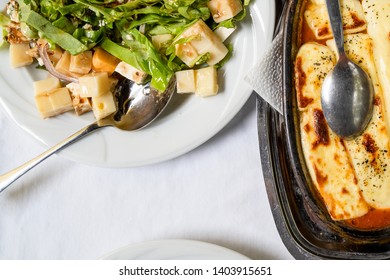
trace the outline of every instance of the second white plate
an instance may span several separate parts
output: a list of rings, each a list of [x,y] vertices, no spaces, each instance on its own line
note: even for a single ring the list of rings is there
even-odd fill
[[[136,244],[126,246],[108,254],[101,259],[109,260],[246,260],[250,259],[243,255],[229,249],[216,245],[200,241],[186,240],[159,240],[155,241],[152,241]]]

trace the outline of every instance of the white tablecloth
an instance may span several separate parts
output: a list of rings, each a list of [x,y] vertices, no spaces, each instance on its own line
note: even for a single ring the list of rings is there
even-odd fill
[[[0,259],[96,259],[122,246],[151,240],[174,239],[187,239],[205,241],[229,248],[254,259],[288,259],[292,258],[280,239],[273,220],[265,189],[260,162],[257,133],[255,96],[253,94],[238,115],[217,135],[197,149],[170,161],[143,167],[114,169],[89,166],[67,160],[58,155],[53,156],[18,180],[0,196]],[[44,148],[6,116],[5,110],[0,110],[0,173],[3,173],[42,152]]]

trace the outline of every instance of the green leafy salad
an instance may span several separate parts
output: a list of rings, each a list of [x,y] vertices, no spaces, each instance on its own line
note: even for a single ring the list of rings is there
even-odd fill
[[[78,114],[90,110],[94,111],[96,118],[102,118],[114,109],[110,98],[106,95],[117,81],[116,76],[118,74],[137,83],[151,82],[151,86],[163,92],[176,74],[178,93],[193,93],[203,96],[215,95],[218,89],[216,70],[231,57],[232,47],[223,41],[236,29],[236,22],[242,20],[245,16],[249,0],[85,0],[11,0],[7,5],[5,13],[0,14],[0,23],[3,28],[3,37],[10,45],[11,66],[16,67],[26,66],[37,60],[51,75],[48,79],[34,83],[36,103],[42,117],[50,117],[74,108]],[[82,102],[84,107],[80,108]]]

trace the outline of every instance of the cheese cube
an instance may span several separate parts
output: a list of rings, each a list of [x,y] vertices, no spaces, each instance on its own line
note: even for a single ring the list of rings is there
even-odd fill
[[[85,74],[89,73],[92,67],[92,51],[86,51],[74,56],[72,55],[70,59],[69,71],[75,73],[81,74]]]
[[[208,2],[208,6],[210,10],[212,16],[215,22],[218,23],[231,18],[238,14],[238,13],[242,11],[243,8],[240,0],[211,0]]]
[[[192,67],[193,67],[196,62],[197,58],[200,56],[196,49],[189,43],[184,43],[182,44],[176,44],[175,46],[175,50],[176,54],[187,66]]]
[[[40,114],[42,118],[52,117],[65,112],[73,109],[72,105],[72,101],[68,90],[65,86],[61,88],[57,88],[50,91],[46,93],[35,96],[36,105]]]
[[[165,44],[171,40],[172,40],[173,36],[172,34],[158,34],[160,35],[155,35],[151,36],[152,43],[154,47],[158,50],[163,49],[161,48],[166,47]]]
[[[192,69],[188,70],[185,70],[179,71],[175,73],[176,79],[176,83],[177,93],[194,93],[196,88],[195,77],[195,71]]]
[[[55,115],[54,112],[53,106],[52,106],[48,95],[40,95],[35,97],[35,102],[38,110],[42,118],[47,118]]]
[[[33,84],[35,95],[35,96],[42,95],[46,94],[54,89],[62,87],[59,79],[55,77],[52,76],[48,78],[43,80],[35,81]]]
[[[117,66],[115,70],[115,71],[123,76],[128,79],[138,84],[141,84],[147,76],[147,73],[137,69],[129,64],[125,62],[121,61]]]
[[[236,28],[228,28],[221,26],[214,30],[214,35],[215,33],[222,42],[223,42],[234,32]]]
[[[116,105],[112,94],[110,90],[104,94],[100,96],[92,98],[92,106],[94,115],[97,120],[99,120],[115,112],[116,110]]]
[[[23,43],[21,44],[11,44],[9,49],[10,57],[10,61],[11,67],[15,68],[29,65],[33,63],[33,58],[29,55],[27,53],[30,49],[30,48],[28,43]]]
[[[71,54],[69,52],[65,51],[62,55],[58,62],[56,63],[55,67],[56,71],[57,71],[65,75],[73,77],[80,77],[81,75],[77,73],[73,72],[70,71]]]
[[[120,61],[119,59],[104,50],[100,48],[96,48],[93,55],[92,60],[92,69],[96,72],[107,72],[109,76],[110,75],[114,72],[116,67]]]
[[[50,60],[55,66],[61,58],[63,53],[63,52],[60,48],[56,48],[54,49],[48,49],[47,52]]]
[[[80,95],[82,97],[97,97],[102,95],[109,91],[111,87],[112,83],[109,78],[107,72],[96,72],[98,73],[93,73],[86,75],[83,76],[79,78],[79,83],[82,89]]]
[[[195,74],[196,86],[195,93],[196,95],[204,97],[216,95],[218,92],[217,72],[216,68],[215,68],[211,66],[204,68],[196,70],[195,69]]]
[[[60,114],[62,113],[73,109],[72,102],[69,91],[66,87],[56,89],[52,90],[49,94],[49,99],[52,106],[56,114]]]
[[[81,115],[92,110],[92,105],[89,98],[84,97],[84,98],[80,96],[82,90],[81,86],[77,83],[70,83],[65,86],[69,89],[71,95],[73,107],[77,115]]]
[[[177,39],[193,37],[194,39],[189,42],[185,43],[189,45],[195,49],[198,55],[209,53],[210,57],[206,62],[210,65],[214,65],[224,58],[228,52],[228,50],[222,42],[205,23],[204,21],[200,19],[195,23],[186,29]],[[176,55],[184,62],[190,67],[194,66],[185,62],[190,60],[193,64],[193,52],[189,53],[192,57],[188,57],[188,53],[180,50],[182,46],[176,44]]]

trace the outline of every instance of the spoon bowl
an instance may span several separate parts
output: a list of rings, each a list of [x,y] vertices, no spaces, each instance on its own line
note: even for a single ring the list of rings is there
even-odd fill
[[[358,136],[365,130],[372,116],[374,96],[374,89],[370,78],[364,70],[348,58],[344,48],[343,25],[341,15],[339,0],[326,0],[329,17],[339,58],[337,63],[333,70],[327,75],[322,86],[321,95],[321,103],[325,118],[331,130],[341,137],[348,139]]]
[[[111,126],[127,131],[133,131],[141,129],[154,121],[167,106],[175,90],[176,81],[173,75],[164,93],[150,87],[150,83],[139,85],[129,80],[125,79],[121,80],[117,85],[114,91],[114,97],[117,107],[117,111],[112,114],[85,127],[33,159],[10,171],[0,176],[0,193],[10,186],[16,180],[31,169],[53,154],[61,150],[93,132],[101,128]]]
[[[338,135],[343,138],[352,138],[361,134],[367,126],[371,119],[373,108],[374,88],[366,72],[356,64],[345,58],[339,60],[339,61],[331,72],[326,77],[322,86],[321,103],[325,118],[330,128]]]

